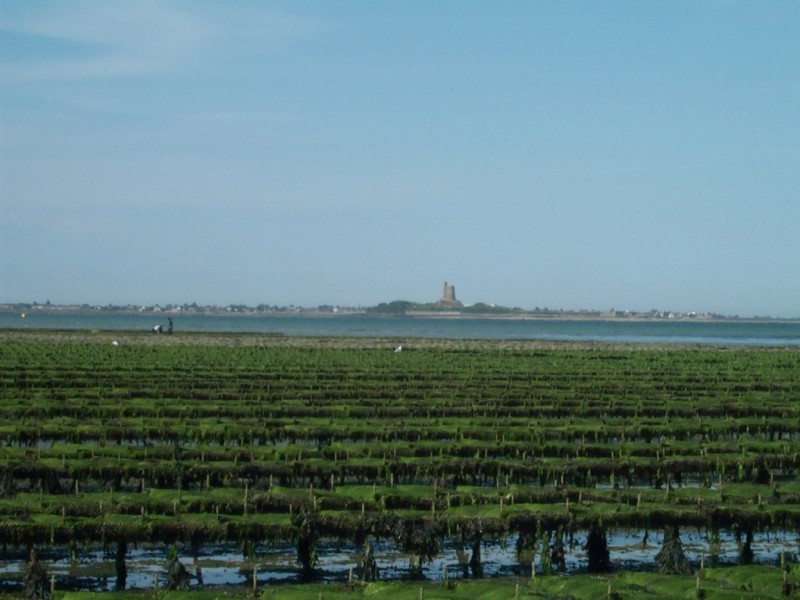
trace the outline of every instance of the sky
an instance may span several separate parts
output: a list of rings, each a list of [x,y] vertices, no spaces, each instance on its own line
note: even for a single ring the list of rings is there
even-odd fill
[[[394,300],[436,301],[446,280],[463,303],[484,302],[523,308],[692,311],[800,318],[800,3],[793,0],[747,1],[410,0],[264,1],[0,1],[0,302],[123,304],[373,305]]]

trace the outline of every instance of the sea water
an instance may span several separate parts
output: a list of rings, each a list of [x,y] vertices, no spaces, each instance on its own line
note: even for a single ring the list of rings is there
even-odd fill
[[[196,568],[201,567],[203,586],[234,585],[251,586],[254,569],[259,586],[302,581],[294,545],[286,543],[260,543],[255,545],[253,557],[243,558],[240,546],[233,543],[208,543],[194,553],[189,544],[178,544],[178,558],[190,573],[192,588],[199,585]],[[76,556],[72,558],[65,547],[39,547],[36,554],[56,580],[56,588],[63,590],[114,590],[116,585],[115,556],[116,544],[104,548],[98,545],[78,548]],[[609,557],[613,566],[632,571],[656,570],[656,554],[662,549],[663,531],[649,530],[646,544],[643,530],[621,530],[607,533]],[[721,531],[717,552],[711,556],[707,531],[686,527],[681,529],[680,536],[686,558],[696,570],[702,561],[707,566],[733,566],[739,562],[739,543],[731,531]],[[166,563],[171,547],[165,544],[130,545],[126,557],[127,589],[151,589],[157,576],[163,586],[166,579]],[[323,539],[318,542],[318,561],[314,575],[315,581],[344,582],[348,580],[351,567],[356,574],[363,547],[348,540]],[[481,544],[481,560],[484,578],[530,576],[531,563],[520,564],[516,554],[517,535],[485,538]],[[753,533],[753,563],[779,565],[782,552],[788,564],[796,564],[800,557],[800,548],[795,532],[774,531]],[[412,576],[408,556],[389,539],[371,539],[381,580],[407,580]],[[458,562],[456,541],[447,539],[434,559],[422,565],[423,579],[435,581],[470,578],[469,570]],[[22,546],[8,549],[0,568],[0,593],[19,590],[25,575],[27,549]],[[586,531],[577,531],[572,538],[564,539],[566,574],[587,573]],[[541,541],[533,554],[536,570],[541,573]],[[471,554],[471,546],[467,545],[467,555]]]
[[[64,313],[52,311],[32,311],[23,318],[18,312],[0,312],[0,329],[132,330],[149,331],[159,323],[166,329],[168,317],[172,318],[176,332],[234,332],[275,333],[293,336],[337,336],[415,338],[578,341],[651,343],[800,346],[800,322],[776,320],[736,320],[710,321],[694,319],[637,321],[622,318],[609,320],[488,318],[406,317],[402,316],[348,315],[313,316],[305,315],[233,315],[224,313],[211,315],[112,313],[101,311],[81,313]]]

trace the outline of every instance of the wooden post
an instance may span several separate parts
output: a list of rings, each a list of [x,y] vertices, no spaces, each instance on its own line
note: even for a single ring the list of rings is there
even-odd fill
[[[159,585],[159,578],[158,573],[155,573],[154,576],[154,589],[158,589]]]
[[[258,567],[254,566],[252,578],[252,588],[254,592],[257,590],[257,568]]]
[[[50,591],[51,597],[55,590],[55,575],[51,575],[50,586]]]

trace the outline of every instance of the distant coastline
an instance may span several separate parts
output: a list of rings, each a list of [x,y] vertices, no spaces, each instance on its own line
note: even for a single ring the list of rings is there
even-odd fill
[[[650,316],[643,314],[631,314],[622,316],[600,312],[564,311],[542,312],[524,311],[518,313],[508,314],[476,313],[409,312],[402,316],[413,318],[438,318],[471,319],[524,320],[557,321],[587,321],[610,322],[726,322],[734,323],[739,322],[775,322],[800,323],[800,318],[762,317],[747,317],[716,315],[706,315],[690,317],[683,316],[671,317]]]
[[[418,305],[402,311],[383,311],[375,307],[345,307],[329,305],[314,307],[261,305],[253,307],[243,305],[213,306],[184,305],[146,306],[29,304],[25,303],[0,303],[0,313],[30,316],[35,314],[106,315],[138,315],[180,317],[282,317],[290,318],[299,316],[325,318],[368,316],[379,316],[418,319],[460,319],[471,320],[480,319],[534,321],[588,321],[611,322],[770,322],[800,323],[800,318],[726,315],[711,313],[696,314],[665,311],[651,311],[647,313],[627,311],[567,310],[527,310],[515,308],[493,307],[486,311],[476,310],[470,306],[427,309],[432,305]]]

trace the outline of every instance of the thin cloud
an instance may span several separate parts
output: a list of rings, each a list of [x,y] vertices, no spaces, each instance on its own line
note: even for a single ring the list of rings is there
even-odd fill
[[[28,38],[29,42],[62,47],[79,47],[84,50],[78,53],[62,52],[40,52],[46,57],[26,61],[7,53],[0,71],[4,82],[16,83],[133,77],[171,71],[187,61],[209,38],[211,31],[199,18],[170,4],[150,2],[114,3],[70,3],[51,4],[46,11],[34,14],[3,18],[2,29],[20,39]]]
[[[260,7],[238,7],[235,11],[221,4],[217,15],[192,9],[192,4],[182,6],[171,3],[141,1],[137,2],[77,2],[46,4],[43,9],[2,16],[0,31],[7,36],[5,46],[12,51],[6,52],[0,67],[0,78],[7,83],[26,83],[135,77],[172,72],[191,64],[199,65],[214,58],[215,54],[234,40],[248,46],[288,42],[299,39],[309,39],[330,28],[330,23],[314,18],[267,11]],[[20,42],[27,47],[39,46],[38,59],[20,58],[13,45]],[[63,51],[80,48],[79,52]]]

